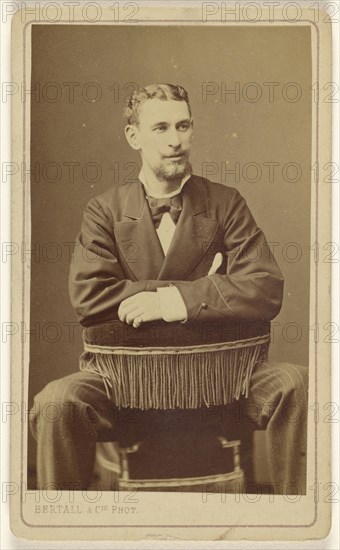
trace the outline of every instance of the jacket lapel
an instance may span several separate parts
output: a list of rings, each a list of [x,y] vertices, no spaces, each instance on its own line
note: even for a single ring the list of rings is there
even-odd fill
[[[156,232],[149,208],[145,197],[145,193],[142,185],[139,181],[138,184],[132,184],[127,191],[123,214],[123,220],[115,223],[115,236],[120,251],[136,280],[157,279],[162,267],[164,260],[164,254]]]
[[[218,225],[218,221],[207,216],[207,202],[201,187],[195,181],[193,176],[184,184],[182,211],[169,249],[165,259],[162,248],[157,235],[141,182],[130,185],[126,195],[122,221],[115,222],[115,236],[120,251],[133,276],[137,280],[186,280],[188,276],[202,260],[215,236]]]
[[[185,280],[188,276],[202,259],[207,251],[215,235],[218,225],[217,220],[207,217],[207,205],[205,194],[192,176],[184,186],[183,191],[183,200],[182,211],[177,224],[173,239],[158,276],[158,279],[167,280]]]

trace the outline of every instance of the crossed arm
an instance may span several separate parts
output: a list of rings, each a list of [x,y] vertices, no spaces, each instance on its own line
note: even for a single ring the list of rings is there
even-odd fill
[[[280,309],[282,300],[283,280],[281,273],[261,231],[257,226],[242,196],[235,190],[228,203],[228,211],[225,216],[224,235],[225,250],[228,260],[225,274],[214,274],[187,281],[176,281],[152,280],[134,281],[128,278],[121,265],[115,240],[112,216],[105,204],[96,199],[92,199],[85,210],[81,231],[77,239],[70,271],[69,286],[71,301],[81,323],[85,325],[111,320],[116,316],[122,321],[137,327],[142,323],[162,319],[173,321],[190,321],[196,319],[209,321],[224,318],[268,321],[275,317]],[[171,284],[176,289],[179,307],[173,307],[171,318],[165,318],[161,295],[162,289],[168,291]],[[245,251],[250,247],[261,248],[261,258],[250,261]]]

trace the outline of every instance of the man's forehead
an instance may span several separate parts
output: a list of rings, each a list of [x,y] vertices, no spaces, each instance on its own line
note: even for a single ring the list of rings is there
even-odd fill
[[[176,121],[190,118],[189,108],[186,101],[172,100],[162,100],[155,98],[145,101],[140,108],[139,119],[140,123],[153,124],[160,122],[174,122]]]

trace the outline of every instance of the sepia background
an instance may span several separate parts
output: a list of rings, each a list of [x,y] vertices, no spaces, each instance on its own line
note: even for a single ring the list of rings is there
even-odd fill
[[[155,26],[35,25],[32,32],[31,132],[31,187],[32,247],[35,251],[31,258],[31,322],[29,407],[35,394],[50,381],[76,371],[82,347],[81,327],[77,323],[68,296],[67,282],[73,242],[80,227],[83,209],[90,198],[121,182],[137,178],[140,157],[128,147],[123,133],[124,121],[122,114],[125,98],[134,88],[154,82],[180,83],[188,90],[194,119],[194,139],[191,157],[194,173],[239,189],[270,243],[285,278],[284,302],[280,314],[274,321],[270,359],[308,365],[309,310],[310,212],[311,170],[311,70],[310,29],[306,27],[252,26]],[[261,434],[255,447],[258,476],[266,477]],[[29,466],[34,469],[36,446],[29,435]]]

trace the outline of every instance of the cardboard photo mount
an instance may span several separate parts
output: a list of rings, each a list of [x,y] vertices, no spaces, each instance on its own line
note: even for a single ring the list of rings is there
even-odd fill
[[[32,540],[124,540],[161,539],[182,540],[305,540],[326,537],[330,527],[332,487],[330,460],[330,424],[325,417],[316,419],[315,410],[325,411],[331,400],[330,339],[315,339],[311,330],[309,349],[310,365],[307,495],[296,498],[292,496],[216,494],[207,496],[193,493],[104,492],[100,494],[89,492],[34,491],[27,488],[27,422],[23,422],[20,415],[13,415],[11,426],[11,529],[17,537]],[[41,5],[33,13],[20,9],[13,18],[12,58],[13,82],[26,85],[30,90],[31,60],[31,34],[33,25],[105,25],[116,26],[125,24],[195,26],[212,25],[229,27],[244,26],[291,25],[310,28],[313,82],[317,84],[320,96],[312,105],[312,166],[322,167],[331,161],[331,103],[325,100],[325,87],[332,81],[331,66],[331,26],[326,13],[321,10],[317,21],[314,11],[301,5],[301,15],[297,21],[288,20],[282,5],[272,11],[262,6],[261,13],[252,19],[250,10],[245,15],[241,10],[237,21],[226,18],[218,5],[191,4],[185,7],[136,3],[111,10],[103,1],[97,14],[86,13],[76,6],[72,13],[61,2],[56,23],[51,21]],[[310,312],[309,327],[326,325],[331,319],[330,282],[331,264],[323,259],[316,261],[312,253],[310,265]],[[311,242],[316,243],[320,250],[330,252],[327,246],[331,241],[331,189],[311,172]],[[12,160],[19,166],[30,163],[30,96],[18,94],[12,97]],[[29,180],[23,184],[20,171],[12,177],[12,241],[30,246],[31,224]],[[12,322],[30,327],[30,264],[22,261],[20,255],[14,255],[12,265]],[[12,401],[21,404],[27,403],[30,352],[29,341],[18,334],[12,337]]]

